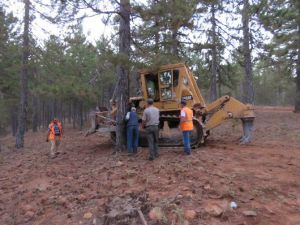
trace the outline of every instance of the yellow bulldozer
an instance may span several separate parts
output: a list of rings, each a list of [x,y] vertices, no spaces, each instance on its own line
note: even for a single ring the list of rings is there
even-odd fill
[[[131,97],[129,101],[132,106],[136,107],[138,116],[141,118],[148,98],[152,98],[156,107],[160,110],[159,139],[159,146],[183,146],[181,131],[179,130],[180,118],[180,102],[182,99],[186,100],[187,104],[194,112],[194,119],[193,117],[194,128],[191,138],[191,146],[197,147],[205,142],[212,129],[218,126],[228,119],[241,119],[244,133],[241,138],[240,142],[244,144],[250,142],[252,138],[252,133],[253,123],[255,116],[252,105],[246,105],[234,98],[226,95],[209,104],[206,103],[198,87],[192,71],[182,62],[177,64],[170,64],[162,66],[154,71],[148,70],[141,70],[137,78],[140,84],[139,95],[135,97]],[[114,100],[111,100],[111,111],[105,110],[95,112],[92,117],[92,126],[87,135],[97,132],[104,133],[110,133],[111,138],[114,142],[116,133],[115,128],[116,123],[115,118],[117,108]],[[140,130],[139,141],[140,146],[147,146],[146,135],[145,131],[141,128]]]

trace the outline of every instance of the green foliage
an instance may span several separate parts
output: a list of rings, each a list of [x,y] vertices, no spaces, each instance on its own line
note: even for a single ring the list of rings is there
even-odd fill
[[[15,103],[15,101],[18,95],[19,76],[20,64],[20,58],[21,58],[18,44],[19,38],[15,31],[17,19],[10,13],[6,13],[4,9],[0,6],[0,130],[3,131],[8,125],[10,120],[10,116],[9,118],[11,108]]]
[[[101,86],[108,86],[112,84],[113,71],[108,71],[107,73],[104,63],[109,53],[110,49],[103,49],[104,44],[99,41],[96,47],[87,42],[85,37],[82,33],[81,29],[79,29],[62,41],[58,37],[52,36],[49,39],[45,44],[45,50],[41,53],[42,60],[39,64],[38,72],[39,70],[39,83],[34,91],[43,96],[53,98],[59,98],[67,101],[70,100],[76,100],[86,102],[90,104],[96,104],[98,98],[101,93],[101,88],[97,87],[97,84],[101,83]]]
[[[146,65],[154,65],[154,67],[165,64],[181,61],[185,58],[184,52],[186,47],[185,42],[190,42],[189,37],[189,33],[194,27],[194,23],[193,16],[196,10],[197,1],[191,0],[164,0],[162,1],[150,0],[147,5],[139,5],[135,7],[135,10],[142,19],[142,25],[134,28],[132,33],[134,38],[135,54],[136,55],[141,58]]]
[[[300,36],[298,32],[298,27],[300,23],[300,2],[297,0],[289,0],[285,1],[281,0],[270,1],[264,0],[264,7],[260,16],[261,19],[267,29],[274,35],[271,43],[267,47],[268,52],[274,57],[276,61],[283,61],[288,62],[287,67],[292,73],[295,69],[297,58],[297,52],[299,48],[300,44]]]
[[[256,104],[263,105],[293,105],[293,99],[295,92],[294,82],[289,73],[286,69],[286,62],[274,64],[271,63],[267,60],[263,60],[257,63],[256,67],[254,71],[254,80],[255,94]]]
[[[281,0],[268,1],[266,0],[262,2],[266,3],[265,4],[262,13],[260,17],[264,24],[267,29],[273,33],[273,38],[271,43],[267,46],[267,50],[269,54],[273,59],[274,63],[279,64],[284,67],[284,71],[288,71],[288,77],[293,77],[296,84],[296,89],[294,93],[295,107],[295,112],[300,112],[300,43],[300,1],[296,0],[289,0],[285,1]]]

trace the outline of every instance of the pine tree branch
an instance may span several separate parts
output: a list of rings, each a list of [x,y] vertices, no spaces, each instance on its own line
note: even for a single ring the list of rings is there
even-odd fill
[[[239,41],[241,41],[241,39],[240,38],[233,35],[224,30],[221,26],[216,26],[221,30],[232,39]],[[225,39],[220,33],[218,34],[224,38],[222,39]]]
[[[83,0],[84,4],[89,8],[95,12],[99,14],[117,14],[121,16],[119,11],[113,11],[115,10],[109,11],[103,11],[99,9],[94,7],[93,5],[89,3],[85,0]]]

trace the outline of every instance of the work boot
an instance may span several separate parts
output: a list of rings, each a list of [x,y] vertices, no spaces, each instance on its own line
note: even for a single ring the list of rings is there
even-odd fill
[[[148,159],[149,161],[153,161],[155,158],[150,156]]]
[[[186,150],[184,151],[186,155],[191,155],[191,150]]]

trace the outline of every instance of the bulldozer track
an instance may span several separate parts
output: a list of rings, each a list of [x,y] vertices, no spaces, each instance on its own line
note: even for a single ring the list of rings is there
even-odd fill
[[[191,147],[194,148],[199,147],[202,143],[203,145],[203,129],[201,124],[198,120],[194,118],[193,121],[194,128],[193,133],[191,139]],[[159,146],[164,147],[182,147],[183,145],[182,140],[181,133],[179,130],[179,128],[177,128],[180,133],[180,138],[181,138],[180,142],[174,142],[170,143],[163,141],[163,140],[159,142]],[[160,116],[160,120],[167,121],[172,120],[176,120],[180,121],[180,117],[172,115],[162,115],[164,116]]]

